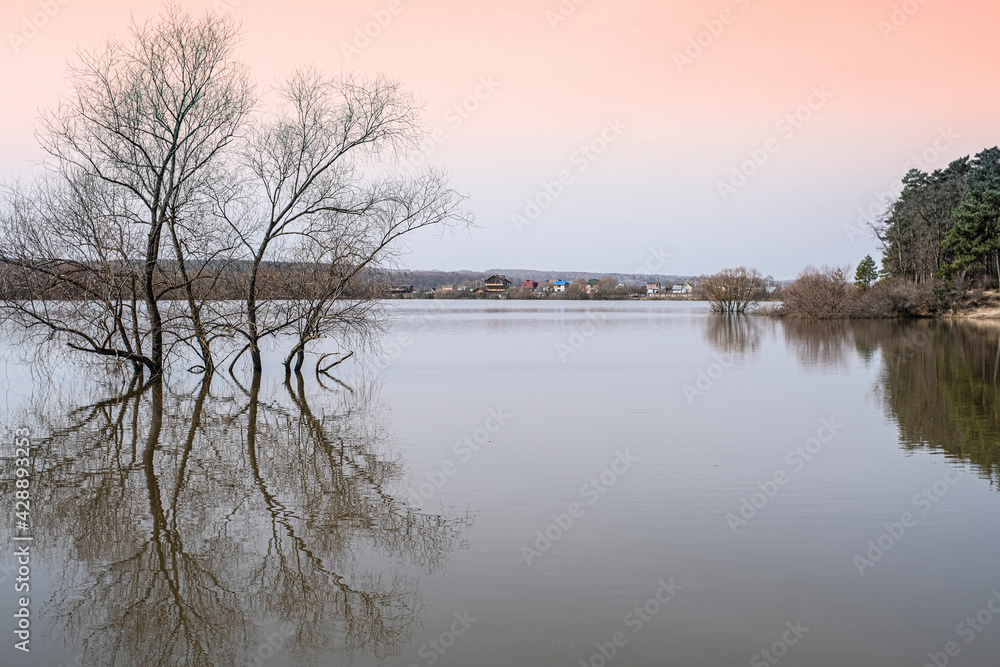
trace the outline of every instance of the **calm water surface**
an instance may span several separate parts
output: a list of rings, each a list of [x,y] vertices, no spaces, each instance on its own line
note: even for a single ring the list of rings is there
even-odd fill
[[[124,390],[90,372],[28,372],[10,353],[6,364],[0,574],[1,665],[274,665],[489,665],[867,666],[1000,665],[1000,325],[934,322],[794,322],[709,316],[701,303],[403,302],[380,349],[320,384],[313,375],[286,384],[275,359],[260,379],[169,377],[162,386]],[[13,428],[31,428],[30,654],[15,650],[16,585]]]

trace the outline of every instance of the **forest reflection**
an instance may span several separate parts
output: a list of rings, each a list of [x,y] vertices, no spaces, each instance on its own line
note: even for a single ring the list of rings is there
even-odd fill
[[[802,321],[788,320],[784,325],[786,343],[794,349],[801,363],[840,369],[846,368],[853,353],[869,363],[877,359],[879,364],[877,395],[888,416],[899,424],[900,445],[907,450],[928,449],[942,451],[948,458],[970,462],[993,484],[1000,482],[1000,323],[938,320]]]
[[[464,548],[463,537],[472,520],[468,515],[427,514],[406,504],[402,481],[405,470],[386,433],[374,386],[307,387],[301,375],[267,387],[258,373],[247,387],[206,377],[196,387],[174,387],[157,380],[142,387],[137,381],[114,397],[87,403],[72,399],[58,407],[30,408],[23,421],[48,438],[36,441],[32,502],[35,545],[61,567],[51,584],[54,593],[41,610],[49,634],[82,651],[82,664],[121,667],[136,665],[255,665],[254,652],[272,637],[295,664],[329,664],[334,655],[396,656],[411,640],[421,612],[419,576],[440,570],[454,550]],[[81,386],[68,394],[77,397],[89,391]]]

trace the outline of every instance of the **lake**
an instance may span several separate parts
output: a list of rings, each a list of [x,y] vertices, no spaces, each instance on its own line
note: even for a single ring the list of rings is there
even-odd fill
[[[312,372],[286,383],[273,354],[262,377],[218,373],[208,387],[195,375],[173,374],[159,387],[124,387],[58,360],[33,369],[6,354],[3,553],[0,560],[3,665],[269,665],[453,665],[904,666],[995,666],[1000,648],[1000,323],[928,321],[810,322],[711,315],[696,302],[448,301],[393,301],[392,323],[375,352],[357,356],[320,381]],[[31,501],[26,530],[15,526],[16,468],[26,467]],[[17,549],[30,544],[30,593],[17,593]],[[21,595],[28,595],[29,654],[15,649]],[[29,462],[15,461],[14,428],[31,433]]]

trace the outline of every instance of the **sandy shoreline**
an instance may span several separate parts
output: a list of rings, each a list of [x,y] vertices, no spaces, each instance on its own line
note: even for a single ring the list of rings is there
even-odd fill
[[[958,319],[987,320],[1000,319],[1000,291],[996,290],[992,290],[984,293],[984,303],[955,314],[951,317]]]

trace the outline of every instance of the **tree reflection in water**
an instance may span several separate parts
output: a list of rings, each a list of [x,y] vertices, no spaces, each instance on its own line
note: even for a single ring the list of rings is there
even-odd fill
[[[743,314],[722,314],[708,318],[704,334],[707,341],[722,354],[738,357],[751,356],[757,352],[762,338],[762,330],[768,322],[762,318]]]
[[[406,505],[402,491],[404,467],[388,442],[373,387],[308,392],[302,377],[264,388],[258,373],[247,388],[208,378],[187,392],[156,381],[141,387],[136,380],[122,395],[74,408],[33,410],[21,421],[46,438],[34,441],[37,469],[32,480],[36,546],[62,565],[43,613],[49,634],[84,649],[83,664],[122,667],[134,665],[242,665],[283,625],[293,633],[282,641],[296,664],[329,663],[334,655],[395,656],[410,640],[420,614],[419,576],[441,569],[450,553],[461,548],[471,517],[424,514]]]
[[[805,368],[827,371],[833,370],[844,371],[849,367],[852,353],[852,332],[873,323],[869,321],[862,322],[839,319],[827,320],[807,320],[788,318],[782,321],[786,346],[793,352],[798,363]]]
[[[866,361],[880,358],[878,395],[888,417],[898,423],[901,446],[909,450],[925,448],[940,450],[949,457],[973,463],[991,483],[1000,483],[1000,322],[878,320],[874,321],[786,321],[783,326],[787,344],[796,350],[801,363],[843,369],[853,351]]]
[[[1000,326],[961,322],[922,322],[898,331],[881,346],[884,361],[881,380],[882,397],[887,413],[899,422],[901,444],[908,449],[926,448],[940,449],[950,457],[971,462],[993,483],[1000,481]]]

